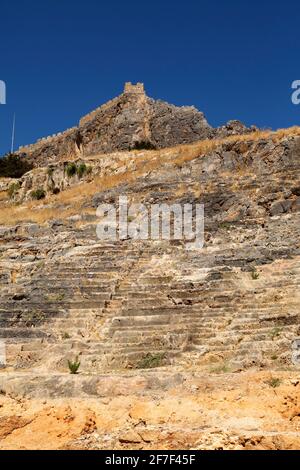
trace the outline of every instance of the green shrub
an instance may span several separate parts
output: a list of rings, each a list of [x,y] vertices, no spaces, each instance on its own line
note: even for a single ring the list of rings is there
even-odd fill
[[[0,159],[0,177],[4,177],[19,178],[29,171],[33,169],[33,165],[26,160],[26,157],[10,153]]]
[[[14,182],[16,183],[12,183],[9,187],[7,191],[8,195],[10,198],[14,197],[15,193],[19,190],[21,186],[19,182]]]
[[[230,372],[230,368],[226,362],[223,362],[213,367],[211,367],[210,372],[213,373],[217,374],[228,373]]]
[[[166,353],[157,353],[155,354],[149,353],[141,359],[137,364],[136,368],[141,369],[146,369],[160,367],[163,363],[164,360],[166,356]]]
[[[71,374],[77,374],[78,371],[81,363],[80,362],[78,359],[78,356],[77,356],[74,362],[69,360],[68,361],[68,366]]]
[[[80,163],[77,167],[77,169],[76,169],[78,177],[80,178],[86,173],[87,169],[87,167],[85,163]]]
[[[156,146],[150,141],[142,141],[144,140],[135,142],[132,148],[134,150],[156,150]]]
[[[282,328],[280,327],[276,327],[272,329],[270,333],[270,338],[271,336],[272,341],[277,337],[279,337],[282,331]]]
[[[253,280],[257,280],[259,278],[259,274],[256,269],[257,268],[253,268],[252,273],[251,271],[251,276]]]
[[[46,195],[45,189],[39,188],[36,190],[31,191],[30,195],[32,199],[39,200],[44,199]]]
[[[70,177],[74,176],[77,172],[77,167],[75,163],[73,162],[69,162],[71,163],[68,163],[65,170],[67,174],[68,177]]]
[[[66,340],[67,339],[71,339],[71,337],[69,333],[65,332],[62,334],[62,339]]]
[[[88,166],[83,162],[82,162],[77,165],[73,162],[69,162],[65,168],[65,172],[66,171],[68,177],[71,177],[77,174],[77,175],[80,179],[85,174],[90,174],[92,170],[93,169],[89,166]]]
[[[273,378],[268,379],[265,383],[271,387],[273,388],[277,388],[281,383],[281,379],[272,377]]]

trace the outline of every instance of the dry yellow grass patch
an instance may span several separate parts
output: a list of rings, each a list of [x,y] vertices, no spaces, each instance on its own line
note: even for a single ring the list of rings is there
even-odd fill
[[[0,201],[4,201],[9,199],[8,196],[7,191],[0,191]]]
[[[113,188],[125,183],[129,183],[164,165],[181,165],[196,158],[202,157],[224,144],[229,143],[247,142],[251,143],[262,139],[271,138],[275,143],[287,137],[300,136],[300,127],[295,126],[290,128],[276,131],[259,131],[249,134],[230,136],[222,139],[206,140],[167,149],[144,151],[141,156],[141,151],[127,152],[125,156],[121,153],[115,154],[115,162],[118,172],[97,176],[90,182],[71,187],[55,196],[51,196],[42,201],[32,201],[19,206],[11,204],[2,205],[0,209],[0,224],[12,224],[26,220],[30,220],[39,223],[43,223],[53,218],[63,218],[82,213],[81,207],[83,202],[90,199],[96,193]],[[59,204],[67,205],[66,209],[59,209],[55,206]],[[104,158],[104,155],[93,156],[94,159]],[[48,207],[51,201],[54,207]]]
[[[62,219],[81,212],[79,207],[75,208],[75,206],[70,208],[62,209],[62,210],[55,207],[44,207],[37,204],[31,203],[25,203],[24,205],[16,206],[11,203],[4,207],[0,207],[0,224],[3,225],[14,225],[14,224],[26,221],[30,221],[42,224],[48,220],[51,220],[55,218],[62,218]]]

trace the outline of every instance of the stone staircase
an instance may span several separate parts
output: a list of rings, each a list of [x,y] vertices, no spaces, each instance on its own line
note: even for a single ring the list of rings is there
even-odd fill
[[[218,262],[213,264],[208,252],[206,262],[203,253],[200,268],[191,267],[197,257],[180,247],[160,246],[149,243],[124,242],[107,245],[91,245],[89,251],[84,247],[83,254],[77,247],[59,262],[55,260],[47,262],[42,271],[38,270],[32,275],[29,283],[16,295],[9,290],[2,294],[0,315],[1,335],[7,341],[8,367],[24,370],[55,370],[66,373],[67,360],[79,356],[83,373],[97,373],[107,370],[135,368],[148,353],[162,357],[162,364],[193,364],[204,365],[222,362],[237,367],[261,366],[282,363],[290,364],[291,343],[300,333],[299,299],[300,257],[288,261],[289,270],[282,270],[280,263],[272,268],[270,278],[268,265],[261,265],[258,279],[253,280],[249,271],[243,272],[240,267],[229,267],[233,260],[224,253],[223,266]]]
[[[145,241],[100,242],[96,237],[95,220],[79,227],[70,220],[52,222],[46,227],[30,224],[4,230],[0,246],[0,278],[1,282],[0,337],[6,340],[8,362],[5,371],[68,373],[67,361],[80,357],[82,374],[98,374],[106,371],[142,368],[149,356],[158,365],[237,370],[250,367],[294,367],[291,358],[293,341],[300,336],[300,213],[298,209],[299,151],[294,141],[291,150],[280,144],[270,152],[270,143],[265,142],[248,148],[241,164],[248,165],[238,178],[227,170],[229,156],[220,164],[225,152],[238,155],[238,149],[225,149],[204,159],[196,159],[178,168],[163,167],[124,187],[118,187],[94,197],[94,207],[106,197],[115,201],[124,191],[138,202],[205,203],[205,247],[199,251],[187,251],[183,242]],[[215,165],[209,180],[210,165]],[[254,155],[260,148],[261,159]],[[270,154],[273,159],[271,172],[269,160]]]

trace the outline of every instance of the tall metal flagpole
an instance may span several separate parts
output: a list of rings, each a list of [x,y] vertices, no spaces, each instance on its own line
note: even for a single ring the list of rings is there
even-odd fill
[[[12,135],[11,148],[11,152],[12,154],[14,150],[14,146],[15,132],[15,114],[14,112],[13,120]]]

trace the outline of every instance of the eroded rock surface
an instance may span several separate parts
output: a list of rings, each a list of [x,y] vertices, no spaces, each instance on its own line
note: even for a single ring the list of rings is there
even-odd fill
[[[0,448],[17,448],[45,448],[50,441],[52,448],[97,448],[278,449],[299,448],[299,415],[300,319],[299,313],[300,249],[300,133],[295,132],[232,135],[216,142],[200,143],[153,152],[127,152],[77,159],[92,167],[82,178],[66,176],[65,162],[52,162],[50,168],[37,168],[22,177],[14,203],[2,196],[0,209],[13,221],[0,226],[0,337],[6,348],[6,363],[2,362],[0,372]],[[129,203],[142,203],[147,209],[153,204],[205,204],[205,237],[203,249],[187,250],[185,240],[136,240],[132,235],[123,240],[97,239],[97,206],[107,202],[118,209],[119,196],[128,196]],[[29,192],[37,185],[46,190],[44,201],[29,201]],[[70,376],[68,362],[80,361],[79,374]],[[127,217],[127,222],[137,226],[142,219],[138,213]],[[57,196],[48,189],[50,180],[61,190]],[[72,406],[75,397],[83,401],[76,411]],[[95,122],[94,114],[83,125]]]
[[[248,129],[238,121],[232,121],[218,129],[213,129],[206,120],[202,112],[198,111],[194,106],[186,106],[178,107],[163,101],[150,98],[145,94],[144,87],[140,84],[134,85],[126,84],[124,91],[121,95],[106,103],[81,119],[78,126],[56,135],[41,139],[35,144],[20,148],[19,153],[24,155],[34,166],[45,166],[51,163],[81,156],[127,150],[134,148],[136,144],[150,144],[157,148],[171,147],[176,145],[189,143],[208,138],[223,137],[227,135],[235,135],[255,131],[255,127]]]

